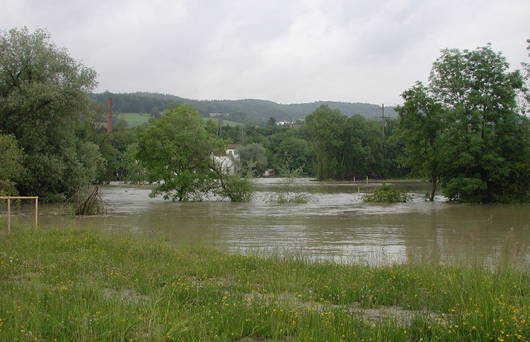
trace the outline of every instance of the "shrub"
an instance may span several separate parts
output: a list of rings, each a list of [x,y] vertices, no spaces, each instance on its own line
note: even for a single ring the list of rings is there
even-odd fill
[[[387,203],[391,203],[406,202],[410,200],[410,196],[405,193],[391,187],[392,186],[384,185],[377,189],[372,193],[363,195],[363,201],[368,202]]]
[[[254,192],[253,185],[251,181],[247,178],[236,174],[237,175],[222,175],[220,178],[220,185],[216,192],[220,196],[229,198],[233,202],[247,202],[251,200]]]

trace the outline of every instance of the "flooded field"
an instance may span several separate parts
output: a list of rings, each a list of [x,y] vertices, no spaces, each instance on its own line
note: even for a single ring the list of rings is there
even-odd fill
[[[309,196],[308,204],[278,204],[271,200],[282,186],[282,179],[258,179],[256,197],[249,203],[235,203],[210,201],[190,203],[177,203],[149,197],[150,188],[124,185],[110,185],[103,188],[103,196],[110,212],[105,216],[76,218],[66,214],[55,206],[42,206],[40,220],[41,227],[57,227],[84,226],[116,233],[131,232],[168,240],[176,244],[212,247],[236,252],[268,255],[278,253],[301,255],[321,260],[332,260],[342,262],[366,262],[372,264],[381,264],[395,262],[418,262],[449,263],[461,261],[492,264],[511,263],[528,267],[530,263],[530,205],[493,205],[449,204],[440,195],[433,204],[423,199],[430,185],[414,182],[399,182],[394,185],[412,194],[413,202],[381,205],[362,203],[362,194],[379,184],[325,183],[300,178],[293,185],[292,191],[302,192]],[[14,222],[31,222],[30,210],[21,209]],[[5,227],[5,217],[1,223]]]

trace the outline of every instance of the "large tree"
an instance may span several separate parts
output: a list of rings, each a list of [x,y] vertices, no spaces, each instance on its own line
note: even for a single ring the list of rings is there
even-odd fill
[[[14,135],[27,156],[24,160],[25,172],[17,178],[17,188],[23,194],[34,194],[48,197],[69,196],[80,186],[94,180],[101,159],[96,145],[85,140],[82,136],[88,119],[92,112],[87,94],[95,85],[95,72],[70,57],[66,51],[55,46],[45,31],[39,30],[30,32],[26,28],[19,30],[13,29],[5,33],[0,33],[0,133]]]
[[[404,93],[405,103],[400,112],[403,128],[410,133],[406,141],[408,145],[409,159],[417,159],[411,166],[426,166],[431,175],[438,175],[447,196],[452,200],[478,202],[529,201],[530,157],[529,120],[521,114],[516,101],[518,93],[523,87],[523,82],[520,72],[509,72],[509,66],[502,54],[493,51],[490,46],[470,50],[447,49],[442,51],[442,55],[434,62],[427,87],[416,87]],[[415,127],[420,131],[414,134],[411,129]],[[425,153],[417,152],[423,148]],[[433,139],[429,140],[429,133]]]
[[[345,161],[342,152],[344,145],[344,129],[347,118],[337,110],[332,110],[326,106],[322,106],[306,117],[305,122],[305,128],[310,139],[310,143],[316,159],[315,171],[316,175],[319,180],[336,178],[340,178],[339,170],[341,169]]]
[[[195,199],[208,192],[213,188],[216,176],[211,167],[211,153],[218,145],[214,138],[208,134],[200,117],[195,109],[186,105],[181,106],[167,110],[162,117],[150,126],[139,136],[138,149],[138,158],[146,168],[148,181],[158,183],[152,195],[162,194],[164,198],[182,201]]]
[[[397,108],[399,115],[399,136],[405,147],[403,164],[410,168],[413,175],[425,178],[431,181],[432,186],[429,198],[432,202],[442,175],[442,152],[444,148],[443,126],[443,117],[444,113],[440,104],[435,102],[428,94],[428,90],[420,82],[412,88],[403,93],[404,105]]]

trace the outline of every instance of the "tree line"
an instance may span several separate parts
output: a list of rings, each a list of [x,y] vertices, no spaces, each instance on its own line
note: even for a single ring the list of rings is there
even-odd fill
[[[270,101],[253,99],[235,100],[194,100],[166,94],[140,92],[132,93],[118,93],[105,92],[89,94],[98,103],[105,104],[109,97],[113,97],[113,107],[116,113],[147,113],[157,117],[166,109],[182,104],[186,104],[196,108],[199,114],[204,117],[209,117],[212,112],[216,117],[251,125],[265,126],[269,117],[279,120],[297,120],[301,119],[321,106],[326,106],[333,109],[339,110],[346,116],[361,115],[369,119],[375,119],[381,116],[380,106],[374,104],[327,101],[319,101],[311,103],[287,104],[281,104]],[[387,107],[386,116],[396,118],[397,114],[393,107]]]
[[[423,177],[432,183],[431,201],[440,187],[450,200],[473,202],[523,202],[529,200],[530,159],[529,120],[523,113],[528,107],[528,65],[524,66],[526,74],[509,70],[504,57],[489,46],[471,50],[443,50],[440,58],[435,61],[427,84],[418,83],[403,93],[404,104],[397,108],[398,118],[373,121],[359,115],[346,115],[339,110],[319,103],[296,127],[279,126],[272,117],[262,125],[227,126],[219,120],[203,120],[204,113],[188,105],[174,103],[148,125],[131,128],[117,126],[112,134],[107,134],[104,124],[105,108],[90,96],[95,84],[95,71],[81,64],[52,43],[47,33],[41,30],[14,29],[0,36],[0,194],[36,194],[51,200],[66,200],[85,185],[112,181],[147,182],[157,183],[154,193],[178,200],[191,200],[206,192],[236,200],[248,199],[249,184],[244,177],[259,176],[271,168],[278,175],[296,173],[324,180],[350,180],[354,178]],[[238,175],[229,174],[212,162],[211,153],[221,153],[228,143],[241,145]],[[159,98],[153,95],[153,106]]]

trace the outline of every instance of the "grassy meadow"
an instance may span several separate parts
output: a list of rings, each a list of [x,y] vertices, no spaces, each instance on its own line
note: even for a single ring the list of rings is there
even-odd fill
[[[216,123],[221,122],[221,125],[224,126],[228,126],[235,127],[244,126],[244,124],[239,122],[228,120],[222,119],[218,119],[214,117],[212,118],[204,118],[202,119],[208,121],[212,121],[212,120]]]
[[[301,257],[283,258],[263,258],[230,254],[213,250],[176,248],[163,241],[147,241],[139,238],[72,229],[65,230],[18,231],[0,238],[0,341],[349,341],[528,341],[530,334],[530,273],[505,267],[493,270],[477,266],[396,265],[376,267],[327,263],[311,263]]]
[[[119,119],[122,120],[126,121],[127,127],[134,127],[142,125],[147,124],[152,116],[151,114],[145,113],[118,113],[114,115]]]

